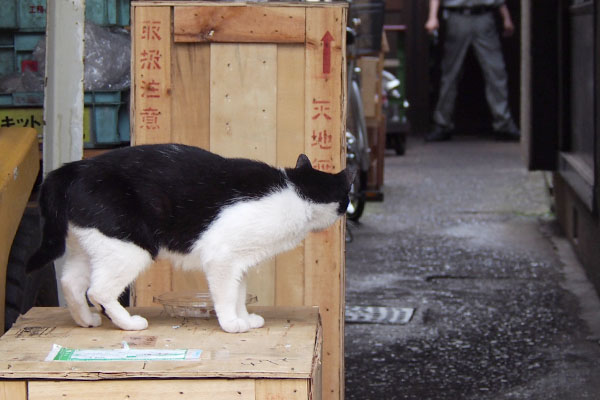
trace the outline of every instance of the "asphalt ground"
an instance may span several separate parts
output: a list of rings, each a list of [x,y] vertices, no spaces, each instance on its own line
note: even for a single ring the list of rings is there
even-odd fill
[[[386,151],[384,191],[385,200],[381,203],[368,203],[359,225],[349,225],[352,241],[347,243],[346,274],[346,305],[351,306],[377,306],[411,308],[415,311],[408,323],[398,324],[346,322],[345,334],[346,399],[538,399],[551,400],[600,399],[600,301],[557,226],[548,192],[550,176],[544,173],[527,171],[521,159],[519,143],[497,142],[487,138],[459,137],[448,142],[424,144],[420,139],[409,139],[406,155],[401,157]]]

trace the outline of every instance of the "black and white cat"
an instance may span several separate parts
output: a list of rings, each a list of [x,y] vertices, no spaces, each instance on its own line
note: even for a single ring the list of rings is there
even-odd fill
[[[132,316],[118,302],[118,297],[131,282],[156,259],[166,258],[185,270],[200,269],[205,272],[220,326],[227,332],[242,332],[263,326],[264,318],[246,311],[246,275],[248,268],[298,245],[309,232],[322,230],[333,224],[347,210],[349,189],[355,173],[347,169],[335,175],[315,170],[306,155],[300,155],[295,168],[278,169],[261,162],[244,159],[225,158],[201,149],[177,144],[128,147],[112,151],[91,159],[70,163],[48,174],[41,188],[40,204],[44,221],[42,245],[27,265],[28,273],[67,252],[61,280],[64,296],[73,319],[84,328],[101,325],[101,316],[89,308],[86,298],[99,310],[103,309],[117,326],[125,330],[147,329],[147,320],[139,315]]]

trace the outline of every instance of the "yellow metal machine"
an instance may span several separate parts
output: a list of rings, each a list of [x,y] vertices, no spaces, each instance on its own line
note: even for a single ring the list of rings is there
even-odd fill
[[[38,175],[39,169],[39,145],[36,130],[31,128],[14,128],[0,128],[0,319],[4,322],[5,310],[6,280],[8,260],[12,244]]]

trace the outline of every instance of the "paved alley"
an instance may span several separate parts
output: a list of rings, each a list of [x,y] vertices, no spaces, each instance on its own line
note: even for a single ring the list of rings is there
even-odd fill
[[[406,156],[400,157],[386,152],[384,203],[369,203],[359,225],[348,225],[353,239],[347,244],[346,301],[347,306],[379,306],[411,308],[415,311],[407,324],[346,323],[346,399],[449,399],[528,399],[561,400],[600,399],[600,302],[558,230],[551,212],[551,199],[547,194],[550,175],[526,171],[520,157],[520,145],[481,138],[459,137],[449,142],[424,144],[420,139],[409,140]]]

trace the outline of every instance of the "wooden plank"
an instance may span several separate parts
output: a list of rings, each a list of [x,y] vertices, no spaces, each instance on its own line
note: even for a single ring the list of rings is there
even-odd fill
[[[211,48],[210,139],[210,150],[226,157],[243,157],[263,161],[274,166],[276,162],[277,122],[277,46],[272,44],[212,44]],[[275,260],[269,260],[248,272],[248,292],[258,296],[258,305],[273,305],[275,301]]]
[[[304,400],[309,399],[309,380],[291,379],[261,379],[255,381],[256,389],[256,400],[274,400],[278,399],[293,400]]]
[[[255,400],[255,386],[253,380],[243,379],[232,380],[220,379],[213,380],[132,380],[87,382],[83,381],[37,381],[29,382],[29,400],[75,399],[82,400],[124,399],[133,400],[177,400],[210,398],[212,400],[228,400],[232,399],[249,400]]]
[[[275,261],[275,296],[274,305],[281,306],[295,306],[304,304],[304,284],[305,280],[304,261],[304,241],[298,247],[278,256]]]
[[[345,51],[345,31],[346,9],[338,8],[307,9],[306,24],[307,33],[306,50],[306,115],[305,122],[306,152],[315,167],[328,172],[339,171],[345,164],[345,150],[343,144],[345,140]],[[324,399],[336,399],[343,398],[344,375],[343,370],[344,278],[344,222],[340,221],[326,231],[309,235],[305,242],[305,303],[319,305],[323,321],[323,370],[322,393]]]
[[[277,151],[277,165],[284,167],[294,167],[299,154],[305,151],[304,127],[305,123],[305,82],[305,53],[304,46],[296,45],[278,45],[277,50]]]
[[[14,379],[84,380],[152,378],[260,378],[310,379],[317,354],[316,337],[319,328],[318,309],[306,307],[252,307],[251,309],[265,317],[265,327],[238,334],[230,334],[221,330],[216,319],[169,317],[161,308],[133,308],[130,312],[146,317],[149,321],[148,330],[135,332],[118,330],[107,318],[103,317],[103,325],[97,328],[83,328],[76,326],[66,308],[34,308],[19,320],[0,340],[0,377]],[[131,347],[158,349],[202,349],[201,360],[173,361],[43,362],[55,343],[74,349],[113,349],[122,348],[124,340]]]
[[[323,336],[322,327],[320,324],[317,331],[317,335],[315,343],[316,348],[315,353],[316,357],[313,363],[313,371],[311,375],[310,390],[310,398],[314,400],[321,400],[323,396],[322,395],[322,356]]]
[[[172,97],[172,114],[171,123],[173,128],[171,136],[173,142],[196,146],[206,149],[210,149],[210,116],[209,112],[210,102],[210,46],[203,44],[187,44],[181,43],[173,46],[172,77],[173,82]]]
[[[160,6],[183,7],[211,7],[217,5],[228,7],[270,7],[293,8],[333,8],[348,7],[340,2],[330,2],[326,3],[312,2],[265,2],[243,1],[233,1],[221,2],[217,0],[207,1],[173,0],[175,1],[140,0],[136,0],[134,7],[153,7]]]
[[[134,26],[133,31],[135,44],[132,49],[132,60],[134,67],[134,72],[132,81],[134,105],[133,118],[132,142],[134,145],[171,142],[171,9],[167,7],[134,7]]]
[[[304,153],[305,149],[304,127],[305,109],[304,89],[305,57],[304,45],[279,45],[277,56],[278,61],[277,82],[277,165],[283,167],[294,167],[299,154]],[[275,305],[304,305],[304,241],[300,246],[277,257],[276,262]]]
[[[365,118],[376,118],[379,114],[376,109],[380,106],[381,87],[379,83],[381,80],[379,66],[379,57],[361,57],[358,61],[358,66],[361,70],[361,91],[363,102],[363,107]]]
[[[133,71],[132,78],[132,94],[133,104],[131,113],[132,121],[132,144],[135,145],[171,142],[171,97],[172,93],[171,74],[171,9],[167,7],[133,7],[133,35],[132,58]],[[171,289],[171,268],[169,263],[164,260],[155,264],[139,277],[133,285],[132,292],[132,304],[139,306],[154,306],[153,297]]]
[[[306,270],[305,298],[307,303],[319,305],[323,323],[324,338],[323,349],[323,374],[322,391],[324,399],[341,398],[343,392],[344,324],[344,298],[345,266],[342,250],[344,246],[344,233],[345,221],[339,221],[326,231],[311,234],[306,240],[305,254]]]
[[[0,381],[0,400],[27,400],[27,382],[23,381]]]
[[[277,69],[277,45],[235,44],[212,44],[211,51],[210,136],[210,147],[212,151],[227,157],[243,157],[260,160],[273,165],[276,161],[276,143],[277,89],[276,85]]]
[[[11,247],[33,187],[39,171],[39,148],[36,129],[11,127],[12,128],[0,128],[0,147],[1,151],[0,162],[0,299],[0,320],[4,322],[5,307],[6,271]],[[2,325],[0,332],[5,328]]]
[[[162,260],[152,264],[150,268],[138,276],[132,286],[131,293],[132,305],[136,307],[159,306],[153,301],[153,297],[173,290],[173,269],[171,265],[168,261]]]
[[[172,276],[172,286],[171,290],[177,292],[198,292],[209,293],[208,284],[204,273],[200,271],[186,271],[178,269],[174,269]]]
[[[257,43],[303,43],[305,39],[304,34],[305,16],[302,8],[273,7],[242,7],[204,6],[202,7],[174,7],[174,42],[200,42]]]

